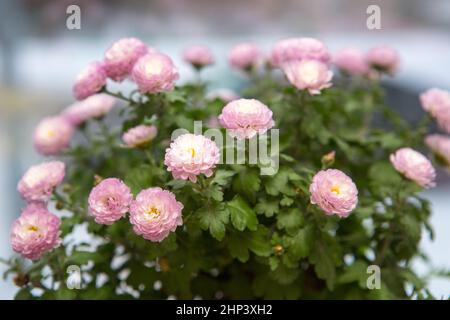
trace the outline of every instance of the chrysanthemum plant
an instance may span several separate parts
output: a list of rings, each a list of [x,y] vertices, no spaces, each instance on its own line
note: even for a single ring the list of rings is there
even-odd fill
[[[431,297],[423,278],[418,277],[411,264],[415,258],[426,259],[418,248],[422,235],[434,237],[429,222],[431,204],[419,194],[423,189],[434,185],[435,170],[426,157],[412,149],[422,149],[428,121],[409,124],[384,103],[384,94],[378,82],[384,73],[394,74],[399,60],[394,50],[380,46],[365,55],[356,49],[343,50],[333,60],[340,71],[333,76],[330,54],[322,43],[315,39],[301,38],[284,40],[275,45],[268,61],[263,61],[261,52],[255,44],[244,43],[231,50],[228,57],[232,66],[249,79],[239,98],[229,92],[213,95],[207,92],[208,82],[198,80],[174,86],[179,74],[170,58],[135,39],[121,39],[106,52],[104,61],[93,63],[77,77],[73,92],[78,101],[57,116],[45,119],[38,125],[34,137],[37,152],[47,155],[56,155],[62,160],[32,166],[19,182],[18,190],[28,204],[11,229],[12,248],[21,255],[6,261],[10,267],[6,273],[20,288],[16,298],[69,299],[137,298],[144,299],[190,298],[216,299],[261,298],[285,299],[348,298],[374,299]],[[243,161],[225,160],[225,154],[262,136],[269,140],[268,149],[276,150],[277,164],[269,175],[264,173],[262,161],[249,161],[249,152]],[[207,47],[197,46],[185,52],[185,58],[198,72],[215,61]],[[241,142],[231,145],[219,144],[200,132],[193,135],[194,121],[202,121],[203,130],[218,126],[221,134]],[[432,115],[443,114],[450,95],[442,91],[443,98],[423,97],[424,109],[434,107]],[[108,81],[120,82],[128,77],[138,89],[130,93],[111,90]],[[106,116],[116,101],[120,108],[118,121]],[[177,137],[172,134],[181,127],[190,131]],[[374,118],[382,119],[383,127],[374,125]],[[88,232],[83,241],[78,238],[83,229]]]

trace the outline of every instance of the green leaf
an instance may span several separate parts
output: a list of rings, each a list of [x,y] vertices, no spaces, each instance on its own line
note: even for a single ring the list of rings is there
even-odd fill
[[[277,224],[278,228],[283,229],[293,229],[297,228],[303,224],[304,222],[304,217],[302,213],[300,212],[298,208],[293,208],[291,209],[285,209],[279,212],[277,216]]]
[[[261,182],[259,175],[254,171],[244,170],[239,172],[233,180],[233,190],[238,193],[244,195],[249,199],[253,201],[256,197],[256,193],[259,191]]]
[[[229,212],[225,206],[221,205],[215,205],[209,204],[197,210],[196,214],[198,217],[201,228],[205,230],[209,230],[212,236],[219,241],[221,241],[225,235],[225,226],[229,220]]]
[[[285,196],[283,196],[282,200],[280,202],[281,205],[287,207],[293,204],[294,200],[292,198]]]
[[[367,271],[368,264],[361,260],[356,260],[351,266],[347,267],[344,271],[339,277],[337,283],[344,284],[354,282],[358,282],[360,289],[367,289],[367,280],[368,276]]]
[[[270,201],[265,198],[262,198],[257,205],[256,204],[255,211],[259,214],[263,214],[267,217],[271,217],[279,211],[278,202],[277,200],[270,200]]]
[[[296,235],[289,239],[288,243],[289,247],[289,252],[294,258],[298,259],[307,257],[313,244],[313,235],[311,227],[306,226],[298,231]]]
[[[335,285],[336,277],[336,266],[340,264],[340,249],[335,239],[330,236],[331,235],[322,234],[322,239],[317,239],[314,241],[314,245],[310,253],[309,260],[314,266],[315,271],[318,277],[326,281],[327,286],[329,290],[333,290]]]
[[[258,221],[255,213],[242,198],[237,194],[233,199],[227,203],[227,207],[230,213],[231,217],[231,221],[233,225],[237,230],[242,231],[247,227],[250,230],[255,231],[257,228]]]
[[[212,182],[221,186],[223,186],[229,183],[231,179],[232,176],[236,174],[234,171],[222,170],[217,170],[212,181]]]
[[[221,202],[223,199],[223,192],[220,186],[218,185],[211,185],[205,191],[205,195],[210,198],[212,198],[217,201]]]

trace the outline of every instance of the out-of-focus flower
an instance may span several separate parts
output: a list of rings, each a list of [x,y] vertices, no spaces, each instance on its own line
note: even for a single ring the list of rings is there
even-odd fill
[[[437,117],[443,111],[441,110],[450,109],[450,92],[440,89],[436,88],[432,88],[420,94],[420,99],[423,109],[434,117]]]
[[[157,134],[157,129],[155,126],[139,125],[128,130],[123,134],[122,139],[128,147],[138,147],[145,146],[155,138]]]
[[[300,61],[291,61],[284,64],[282,68],[289,82],[300,90],[307,90],[311,95],[320,94],[321,90],[329,87],[332,85],[331,81],[333,74],[329,69],[327,65],[315,60],[302,60]]]
[[[289,61],[302,60],[306,59],[309,60],[316,60],[326,64],[330,61],[331,56],[325,45],[319,40],[312,38],[288,38],[280,41],[276,43],[271,52],[270,61],[271,65],[275,67],[281,67],[285,63]]]
[[[123,38],[114,43],[105,53],[103,64],[103,66],[107,76],[115,81],[121,82],[122,81],[131,74],[132,69],[137,60],[148,52],[154,50],[149,48],[140,40],[136,38]]]
[[[397,52],[393,48],[386,46],[380,46],[371,49],[367,54],[366,58],[368,62],[371,66],[377,70],[388,73],[390,75],[392,75],[398,70],[400,62],[400,58]]]
[[[168,171],[172,172],[174,179],[190,180],[195,183],[197,180],[197,175],[202,174],[209,177],[213,174],[213,170],[220,159],[220,152],[215,142],[208,138],[202,135],[184,134],[174,140],[166,150],[165,159],[164,163],[167,167]]]
[[[57,154],[62,150],[68,146],[73,135],[74,131],[73,127],[64,117],[60,116],[56,116],[54,117],[48,117],[41,120],[35,130],[33,135],[34,145],[37,152],[43,155],[53,155]]]
[[[30,203],[23,211],[19,218],[14,221],[10,234],[10,238],[13,250],[26,258],[33,260],[37,260],[45,253],[50,251],[59,246],[61,242],[60,235],[60,219],[56,216],[48,211],[42,203]]]
[[[206,66],[214,64],[214,58],[212,53],[207,46],[198,45],[194,45],[187,48],[183,51],[183,57],[184,61],[190,64],[196,68],[199,69]]]
[[[92,96],[91,96],[84,100],[76,102],[68,107],[62,112],[62,116],[69,122],[73,125],[76,126],[80,125],[90,119],[99,118],[107,114],[114,107],[116,100],[112,97],[108,95],[104,94],[97,94]]]
[[[419,185],[425,188],[434,187],[436,174],[434,168],[430,162],[425,156],[418,152],[410,148],[401,148],[394,153],[390,155],[390,160],[395,169],[402,174],[407,178],[415,182]]]
[[[436,156],[438,160],[442,163],[448,168],[450,168],[450,137],[444,135],[436,134],[426,136],[425,143]]]
[[[257,45],[253,43],[242,43],[237,45],[230,50],[228,54],[228,59],[231,66],[237,69],[242,70],[250,70],[259,64],[261,60],[261,52]]]
[[[358,202],[358,191],[351,178],[341,171],[336,169],[320,170],[313,178],[309,189],[310,193],[310,200],[312,204],[316,204],[328,215],[335,214],[343,218],[348,216],[355,208]]]
[[[229,103],[223,108],[221,113],[218,118],[222,127],[226,128],[230,136],[239,140],[250,139],[257,134],[263,134],[268,130],[274,126],[273,115],[272,111],[267,106],[255,99],[238,99]]]
[[[122,218],[128,211],[133,197],[129,188],[124,182],[116,178],[108,178],[103,180],[91,190],[88,200],[90,214],[92,215],[97,223],[109,225]]]
[[[159,242],[166,238],[170,232],[174,232],[178,226],[182,225],[182,214],[183,204],[177,201],[174,194],[158,187],[153,188],[149,188],[141,191],[131,205],[130,210],[130,221],[136,234],[141,235],[146,239],[155,242]]]
[[[78,100],[82,100],[98,92],[106,85],[107,77],[102,64],[99,62],[94,62],[90,64],[77,75],[73,88],[74,97]]]
[[[336,53],[333,59],[334,63],[339,69],[345,73],[350,75],[363,76],[368,75],[370,70],[369,65],[366,59],[366,55],[360,50],[356,48],[347,48],[343,49]]]
[[[220,89],[219,89],[209,92],[206,97],[206,98],[211,101],[212,100],[219,99],[227,103],[240,98],[240,97],[237,93],[232,90],[224,88]]]
[[[45,162],[38,165],[31,166],[22,177],[18,184],[17,189],[24,199],[29,202],[37,201],[42,202],[48,201],[55,187],[59,185],[63,181],[65,174],[65,163],[58,161],[52,161],[48,162]]]
[[[132,71],[132,78],[134,82],[136,82],[141,93],[155,93],[173,90],[176,81],[179,77],[178,71],[169,57],[161,53],[153,52],[154,53],[149,53],[141,57],[136,63]]]

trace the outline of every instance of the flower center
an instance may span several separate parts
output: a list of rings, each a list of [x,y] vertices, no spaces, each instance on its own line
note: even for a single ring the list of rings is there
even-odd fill
[[[47,137],[51,138],[55,136],[55,131],[53,130],[48,130],[47,133]]]
[[[149,218],[155,218],[159,216],[160,214],[160,212],[156,207],[152,206],[150,207],[149,207],[145,213]]]
[[[340,190],[339,186],[332,186],[331,191],[333,193],[337,195],[340,195],[341,194],[341,190]]]
[[[161,62],[157,60],[150,60],[149,62],[145,64],[145,71],[147,75],[149,75],[160,74],[163,68]]]
[[[196,154],[195,149],[191,147],[192,148],[188,148],[187,152],[190,153],[192,158],[194,158]]]
[[[39,229],[37,226],[31,225],[29,226],[28,226],[27,230],[31,232],[37,232]]]

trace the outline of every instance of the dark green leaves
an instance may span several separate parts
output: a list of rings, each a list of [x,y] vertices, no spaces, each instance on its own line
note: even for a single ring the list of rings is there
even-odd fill
[[[257,227],[258,221],[255,213],[243,199],[239,196],[235,196],[232,200],[227,203],[227,207],[230,213],[232,225],[238,230],[243,231],[246,227],[250,230],[255,231]]]
[[[225,226],[229,220],[229,212],[224,205],[215,205],[209,204],[199,209],[195,213],[198,217],[201,228],[205,230],[209,230],[210,234],[217,240],[221,241],[225,235]]]

